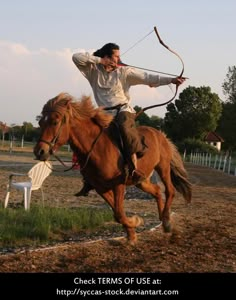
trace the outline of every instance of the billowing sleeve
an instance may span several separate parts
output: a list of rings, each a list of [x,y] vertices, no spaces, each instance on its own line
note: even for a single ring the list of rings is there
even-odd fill
[[[134,85],[145,84],[143,85],[148,85],[153,87],[157,87],[163,85],[167,85],[171,83],[172,79],[172,77],[168,77],[160,76],[155,74],[151,74],[134,68],[127,68],[126,73],[126,79],[130,86]]]
[[[94,64],[99,64],[101,60],[101,58],[90,54],[88,52],[84,53],[77,53],[73,54],[72,59],[75,64],[77,67],[85,77],[87,77],[91,69]]]

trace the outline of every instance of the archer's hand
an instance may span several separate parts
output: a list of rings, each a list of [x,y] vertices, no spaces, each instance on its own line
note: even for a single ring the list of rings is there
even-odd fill
[[[105,66],[106,71],[109,71],[107,72],[115,70],[118,66],[116,62],[113,59],[106,56],[103,59],[102,57],[100,63]]]
[[[178,86],[182,84],[186,79],[181,77],[175,77],[177,78],[173,78],[171,82],[172,83],[177,85]]]

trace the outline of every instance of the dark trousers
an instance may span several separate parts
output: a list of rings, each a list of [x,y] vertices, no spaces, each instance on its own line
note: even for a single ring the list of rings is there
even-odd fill
[[[141,141],[141,138],[137,130],[135,122],[135,115],[136,114],[125,111],[123,111],[117,114],[116,120],[119,126],[120,131],[123,141],[125,154],[129,157],[133,154],[136,153],[142,153],[144,147]]]

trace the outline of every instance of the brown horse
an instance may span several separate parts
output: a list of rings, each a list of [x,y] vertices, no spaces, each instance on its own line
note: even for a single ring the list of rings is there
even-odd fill
[[[125,161],[120,151],[114,138],[114,128],[110,126],[113,119],[111,115],[106,113],[102,108],[94,108],[90,98],[84,96],[80,101],[76,101],[68,94],[62,93],[57,96],[46,103],[43,108],[41,120],[39,122],[41,129],[41,135],[34,149],[34,153],[37,159],[42,160],[48,160],[50,156],[57,151],[60,146],[69,143],[73,151],[77,154],[82,174],[86,180],[93,186],[97,193],[103,197],[112,208],[116,221],[122,224],[126,231],[128,240],[132,243],[136,242],[137,238],[135,228],[143,223],[143,220],[138,216],[127,217],[124,208],[124,200],[125,186],[133,184],[131,178],[127,174],[125,166]],[[182,161],[181,157],[173,143],[161,132],[151,127],[143,126],[139,126],[138,130],[142,136],[145,136],[145,142],[148,148],[144,156],[138,160],[138,168],[146,175],[146,179],[135,186],[152,195],[156,200],[160,219],[166,232],[170,231],[170,209],[175,193],[175,189],[182,194],[187,202],[191,202],[191,185],[187,178],[187,174]],[[165,204],[163,201],[160,187],[156,184],[151,183],[150,178],[154,170],[158,173],[165,187]]]

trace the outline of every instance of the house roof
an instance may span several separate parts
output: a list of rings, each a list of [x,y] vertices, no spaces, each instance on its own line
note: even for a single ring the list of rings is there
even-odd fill
[[[204,140],[204,141],[209,142],[224,142],[223,138],[220,136],[215,132],[209,132],[205,135]]]

